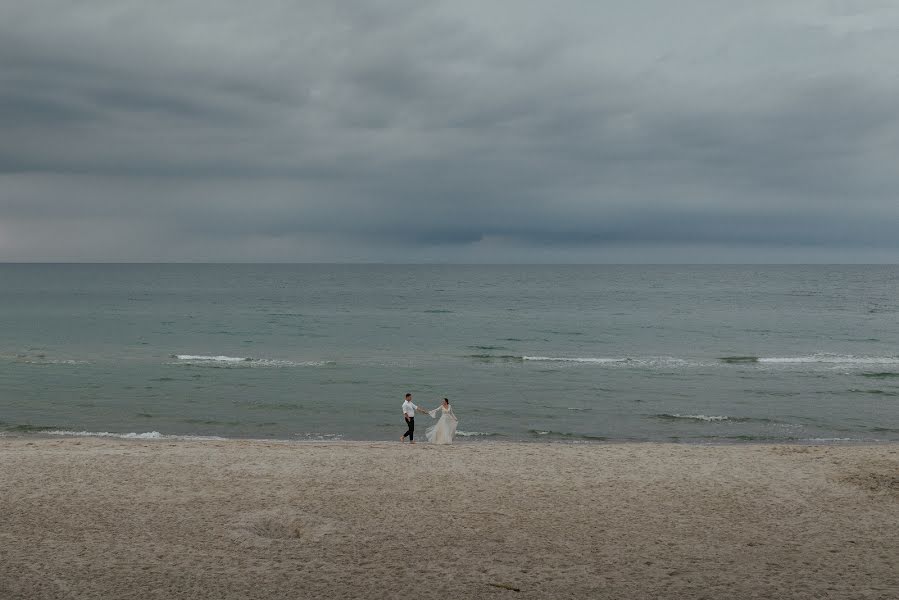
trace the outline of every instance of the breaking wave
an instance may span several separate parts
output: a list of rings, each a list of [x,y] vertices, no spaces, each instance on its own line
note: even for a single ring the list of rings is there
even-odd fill
[[[601,366],[631,368],[674,368],[705,365],[706,363],[696,360],[692,361],[673,357],[663,356],[638,358],[628,357],[575,357],[553,356],[524,356],[519,360],[531,362],[592,365]]]
[[[849,368],[882,365],[887,366],[894,365],[899,366],[899,356],[861,356],[830,353],[819,353],[795,356],[767,356],[741,355],[723,356],[716,358],[657,356],[635,357],[622,356],[616,357],[591,357],[540,355],[526,355],[522,356],[485,353],[467,355],[469,358],[485,362],[501,361],[510,362],[532,362],[566,364],[577,364],[618,367],[656,368],[709,367],[717,365],[808,365],[837,366]],[[899,373],[879,373],[866,376],[879,377],[899,376]]]
[[[568,432],[561,432],[549,430],[530,429],[528,433],[541,439],[575,440],[590,441],[604,441],[609,439],[603,436],[597,436],[593,435]]]
[[[233,357],[220,355],[218,356],[194,355],[173,355],[173,357],[180,360],[196,362],[218,362],[229,363],[250,362],[254,359],[243,357]]]
[[[0,355],[0,359],[10,360],[14,362],[22,364],[41,365],[77,365],[90,364],[87,360],[64,358],[53,358],[44,353],[19,353],[15,354],[6,354]]]
[[[470,432],[456,430],[456,436],[467,437],[491,437],[502,436],[503,434],[491,432],[480,432],[476,431]]]
[[[525,361],[556,362],[594,363],[600,364],[628,362],[630,359],[625,358],[613,358],[591,357],[558,357],[536,356],[524,356],[520,358]]]
[[[335,433],[305,432],[307,433],[297,433],[293,436],[301,438],[307,441],[339,441],[343,439],[343,434]]]
[[[220,367],[316,367],[337,364],[333,361],[294,361],[271,359],[262,359],[247,357],[234,357],[222,355],[170,355],[179,361],[171,364],[178,364],[198,366]]]
[[[721,415],[688,414],[672,413],[661,413],[648,416],[654,419],[673,422],[682,421],[704,422],[711,423],[721,422],[740,423],[757,423],[778,424],[784,426],[792,426],[789,424],[784,424],[772,419],[761,417],[738,417]]]
[[[899,357],[865,356],[846,355],[825,353],[817,353],[811,355],[788,357],[731,356],[720,357],[720,361],[730,364],[747,364],[756,363],[779,364],[805,364],[812,363],[846,365],[899,365]]]
[[[674,414],[662,413],[653,416],[658,419],[675,421],[678,420],[684,420],[710,422],[718,422],[738,420],[745,420],[743,419],[734,419],[730,417],[713,415],[711,416],[700,414],[684,415],[676,413]]]
[[[225,440],[226,438],[211,436],[175,435],[164,435],[157,431],[137,433],[136,432],[122,433],[101,432],[58,430],[46,430],[44,431],[36,431],[36,433],[69,437],[91,437],[106,438],[129,439],[158,439],[210,441],[218,441]]]

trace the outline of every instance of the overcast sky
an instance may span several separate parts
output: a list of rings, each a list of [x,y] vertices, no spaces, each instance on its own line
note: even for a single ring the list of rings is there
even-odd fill
[[[12,0],[0,3],[0,261],[761,262],[899,262],[899,4],[893,0],[770,0],[496,1],[127,1]]]

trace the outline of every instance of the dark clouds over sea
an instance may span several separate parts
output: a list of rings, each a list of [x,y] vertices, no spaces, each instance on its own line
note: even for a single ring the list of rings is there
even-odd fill
[[[634,2],[379,2],[13,2],[0,5],[0,260],[522,262],[897,261],[899,216],[899,78],[895,70],[899,8],[891,2],[665,2]]]

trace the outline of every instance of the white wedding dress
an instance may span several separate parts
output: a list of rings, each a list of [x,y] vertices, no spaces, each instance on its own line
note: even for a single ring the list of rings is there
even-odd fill
[[[452,444],[456,432],[458,420],[454,414],[451,406],[447,408],[442,405],[435,409],[428,412],[432,418],[436,418],[439,412],[440,417],[436,424],[427,428],[425,433],[427,441],[434,444]]]

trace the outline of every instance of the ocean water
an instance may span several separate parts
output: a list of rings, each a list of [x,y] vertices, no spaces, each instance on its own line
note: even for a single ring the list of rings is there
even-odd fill
[[[292,439],[397,440],[404,430],[400,408],[405,391],[429,409],[447,395],[460,419],[460,435],[469,440],[646,440],[700,442],[899,440],[899,266],[420,266],[350,265],[68,265],[1,264],[0,269],[0,436],[58,432],[123,436],[206,436]],[[418,417],[419,432],[431,419]]]

